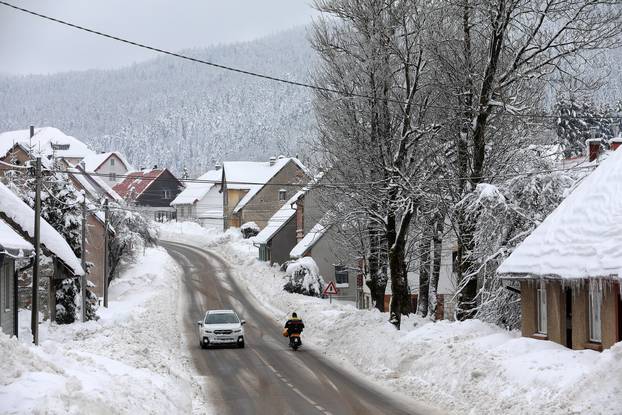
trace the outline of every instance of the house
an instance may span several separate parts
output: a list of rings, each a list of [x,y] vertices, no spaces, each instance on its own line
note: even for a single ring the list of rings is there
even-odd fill
[[[80,261],[76,256],[67,242],[48,222],[40,218],[40,236],[41,250],[44,255],[52,258],[53,272],[51,276],[55,284],[50,284],[48,300],[51,319],[55,319],[56,302],[55,289],[57,283],[68,277],[81,276],[85,274]],[[32,244],[34,240],[34,211],[7,187],[0,182],[0,219],[5,222],[23,238]]]
[[[0,133],[0,160],[5,161],[10,151],[13,151],[13,158],[21,151],[27,154],[31,154],[33,158],[40,157],[51,162],[58,158],[63,158],[68,162],[73,165],[77,164],[87,156],[96,155],[89,147],[74,137],[69,136],[57,129],[52,127],[36,128],[32,127],[29,129]]]
[[[154,169],[137,171],[128,173],[124,180],[114,186],[112,189],[127,201],[141,207],[146,211],[152,211],[156,220],[169,220],[175,217],[175,209],[169,205],[181,192],[185,186],[167,169],[159,169],[154,165]]]
[[[308,182],[310,178],[304,165],[296,158],[289,158],[281,156],[278,158],[272,157],[269,162],[256,162],[236,161],[223,163],[222,182],[224,221],[224,229],[231,227],[239,227],[246,222],[254,222],[262,229],[267,225],[269,220],[283,205],[289,198]]]
[[[223,229],[223,195],[221,191],[222,177],[222,171],[220,166],[216,166],[216,170],[211,170],[196,179],[196,181],[186,183],[185,189],[169,204],[176,209],[177,220],[193,220],[198,221],[201,225],[205,225],[213,227],[217,229]]]
[[[96,154],[92,154],[84,158],[81,162],[85,171],[92,173],[96,173],[92,176],[96,176],[102,179],[107,185],[112,186],[122,181],[125,175],[134,169],[131,165],[120,152],[115,151],[113,152],[104,152]]]
[[[267,261],[271,263],[283,264],[290,259],[290,252],[297,243],[296,204],[299,199],[306,193],[302,190],[293,195],[269,220],[265,228],[258,233],[254,239],[254,244],[259,248],[259,260],[263,261]]]
[[[319,176],[314,179],[314,183],[304,189],[305,191],[296,201],[296,212],[295,216],[296,228],[296,244],[289,253],[290,259],[296,259],[308,256],[313,258],[325,282],[334,281],[338,289],[340,298],[354,302],[360,300],[362,285],[362,281],[359,277],[361,267],[359,259],[355,253],[349,251],[340,239],[337,225],[332,223],[330,213],[326,211],[317,187],[312,186],[321,182],[324,176]]]
[[[622,340],[622,303],[621,299],[622,257],[622,151],[610,151],[607,156],[527,238],[523,241],[501,265],[497,271],[500,278],[520,284],[521,310],[521,330],[523,336],[552,341],[573,349],[586,349],[603,350]],[[598,155],[597,151],[588,158],[595,161]],[[620,142],[613,142],[611,148],[616,150]]]
[[[456,304],[454,299],[457,289],[457,276],[454,270],[454,266],[457,254],[456,237],[452,231],[443,236],[441,251],[441,258],[436,298],[437,302],[435,319],[440,320],[444,319],[453,320]],[[415,261],[408,273],[408,283],[411,296],[412,309],[417,311],[420,284],[419,277],[419,261]],[[370,309],[374,306],[370,290],[366,285],[363,286],[363,293],[362,308],[366,308]],[[391,283],[389,279],[385,292],[384,299],[384,310],[389,311],[392,294]],[[432,267],[432,258],[430,258],[431,265]]]
[[[30,258],[34,253],[34,249],[31,243],[27,241],[22,237],[3,220],[0,218],[0,331],[12,336],[18,333],[17,316],[18,309],[17,304],[17,276],[15,263],[17,259],[23,259]]]
[[[68,168],[68,174],[70,179],[76,189],[83,190],[89,202],[87,205],[89,211],[86,216],[86,232],[85,259],[90,266],[87,272],[87,278],[93,285],[90,289],[97,297],[103,297],[104,293],[104,287],[107,280],[105,277],[105,236],[106,226],[104,213],[101,208],[97,208],[96,204],[102,200],[111,197],[105,189],[101,187],[102,183],[98,183],[92,176],[82,170],[78,168]],[[108,233],[110,238],[114,237],[114,230],[109,226]]]

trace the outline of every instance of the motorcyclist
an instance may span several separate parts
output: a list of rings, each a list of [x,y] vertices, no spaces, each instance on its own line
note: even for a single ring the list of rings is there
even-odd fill
[[[304,328],[304,324],[302,319],[298,318],[297,313],[293,311],[291,318],[289,318],[285,324],[284,328],[287,329],[287,333],[291,344],[292,340],[292,334],[301,334]]]

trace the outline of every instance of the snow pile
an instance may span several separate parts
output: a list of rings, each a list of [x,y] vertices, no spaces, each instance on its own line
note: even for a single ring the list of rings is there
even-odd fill
[[[44,323],[40,326],[40,348],[30,345],[28,326],[30,313],[26,311],[20,316],[21,330],[20,341],[0,334],[0,356],[11,356],[0,360],[0,413],[34,413],[43,408],[45,413],[60,414],[156,413],[161,414],[193,412],[193,394],[196,405],[200,405],[199,388],[189,372],[187,359],[182,353],[180,338],[181,323],[177,317],[177,297],[180,269],[164,250],[159,248],[147,248],[145,256],[111,283],[109,308],[98,310],[102,319],[81,324],[63,325]]]
[[[159,237],[163,240],[175,242],[190,243],[199,246],[208,248],[234,240],[238,240],[242,239],[242,235],[238,229],[232,227],[223,233],[219,230],[208,227],[204,227],[195,222],[188,221],[186,222],[171,222],[161,223],[159,229]]]
[[[250,240],[224,238],[217,250],[231,265],[239,285],[245,285],[260,305],[278,321],[282,323],[293,310],[304,319],[306,328],[303,335],[307,348],[336,361],[338,366],[354,368],[366,376],[414,399],[438,407],[451,414],[618,414],[622,405],[622,377],[613,374],[622,373],[622,342],[601,353],[589,350],[573,351],[552,342],[520,337],[519,332],[509,332],[478,320],[462,322],[439,321],[435,323],[413,316],[403,319],[402,330],[397,332],[389,322],[387,313],[354,309],[352,305],[335,303],[329,304],[328,300],[283,292],[282,287],[286,279],[285,273],[256,259],[257,251]],[[203,239],[212,241],[219,237],[205,235]],[[208,244],[213,253],[214,244]]]
[[[240,230],[245,239],[256,236],[260,233],[260,227],[254,222],[245,222],[240,228]]]
[[[552,275],[563,278],[609,277],[619,278],[622,267],[622,222],[618,219],[622,214],[622,151],[614,151],[545,219],[505,261],[498,269],[498,273],[515,273],[519,274]]]
[[[287,277],[283,289],[291,293],[296,293],[311,296],[321,296],[322,291],[325,283],[313,258],[309,257],[304,257],[297,260],[287,263],[285,273]]]

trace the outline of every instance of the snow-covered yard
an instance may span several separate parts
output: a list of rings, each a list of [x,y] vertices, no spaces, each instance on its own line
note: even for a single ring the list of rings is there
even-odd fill
[[[20,340],[0,334],[0,413],[102,414],[137,413],[206,413],[181,341],[178,307],[178,288],[181,269],[162,248],[148,248],[138,262],[123,271],[122,276],[111,283],[109,309],[98,309],[101,320],[65,325],[42,323],[40,327],[40,347],[31,346],[29,329],[30,313],[26,311],[20,313]]]
[[[297,311],[307,326],[303,336],[308,346],[345,366],[351,367],[376,381],[413,398],[457,414],[586,414],[620,414],[622,404],[622,343],[601,353],[589,350],[572,351],[554,343],[520,337],[519,332],[509,332],[477,320],[462,322],[441,321],[434,323],[415,317],[405,318],[402,331],[397,331],[387,322],[388,316],[380,312],[357,310],[351,305],[331,304],[327,301],[281,291],[285,273],[256,260],[257,251],[250,240],[244,240],[233,230],[224,234],[190,223],[164,225],[162,229],[164,237],[208,248],[221,254],[233,266],[238,282],[256,297],[261,305],[279,321],[284,321],[288,312]]]

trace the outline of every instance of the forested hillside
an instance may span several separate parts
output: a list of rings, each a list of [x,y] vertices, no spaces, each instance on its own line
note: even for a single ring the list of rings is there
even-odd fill
[[[159,57],[149,61],[118,70],[74,72],[43,76],[9,77],[0,78],[0,131],[25,128],[29,125],[54,126],[85,141],[97,150],[122,150],[137,167],[147,167],[156,164],[169,167],[178,172],[186,167],[194,176],[210,168],[218,159],[266,159],[272,155],[283,153],[294,154],[301,150],[302,144],[314,132],[310,90],[267,81],[169,57]],[[307,40],[305,31],[302,27],[256,41],[183,52],[191,56],[298,81],[307,81],[313,55]]]

